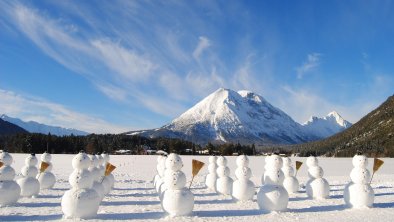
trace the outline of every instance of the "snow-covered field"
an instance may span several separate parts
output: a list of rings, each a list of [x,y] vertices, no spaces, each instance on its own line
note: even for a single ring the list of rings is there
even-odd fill
[[[239,203],[210,192],[204,188],[204,178],[207,173],[207,166],[203,167],[192,188],[195,198],[194,210],[192,216],[172,218],[163,213],[158,196],[156,194],[151,181],[156,173],[156,162],[157,156],[121,156],[111,156],[110,162],[117,167],[114,173],[116,180],[115,188],[101,203],[96,220],[167,221],[257,221],[386,221],[392,221],[394,217],[394,159],[383,159],[385,163],[373,178],[372,186],[375,192],[375,202],[373,208],[359,209],[349,209],[344,206],[343,195],[343,188],[350,181],[349,174],[353,167],[350,158],[319,158],[320,166],[326,171],[324,176],[330,183],[330,199],[320,201],[307,199],[304,188],[296,195],[291,195],[287,212],[264,213],[259,210],[255,196],[254,201]],[[38,221],[63,220],[60,203],[63,193],[70,188],[67,177],[72,173],[71,160],[74,155],[52,154],[53,172],[58,179],[54,189],[42,191],[39,197],[33,199],[27,198],[21,198],[15,206],[0,207],[0,221]],[[252,180],[256,185],[256,191],[261,184],[261,179],[264,169],[264,157],[250,157],[250,166],[253,175]],[[208,156],[182,156],[185,167],[183,169],[189,181],[191,178],[191,162],[193,158],[208,163]],[[12,154],[14,161],[12,167],[19,173],[27,154]],[[301,184],[307,181],[307,170],[304,164],[297,176]],[[229,157],[228,161],[231,172],[231,177],[234,177],[235,163],[235,157]],[[372,172],[373,159],[369,159],[369,168]],[[305,158],[293,158],[293,162],[297,160],[305,162]]]

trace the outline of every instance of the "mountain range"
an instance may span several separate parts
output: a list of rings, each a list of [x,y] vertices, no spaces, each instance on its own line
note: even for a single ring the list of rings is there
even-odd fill
[[[59,126],[52,126],[43,124],[33,121],[24,121],[20,119],[10,117],[4,114],[0,116],[1,120],[6,122],[11,123],[31,133],[39,133],[46,134],[50,133],[53,135],[62,136],[74,134],[72,135],[88,135],[89,133],[82,131],[74,129],[58,127]]]
[[[336,112],[332,112],[327,116],[322,118],[312,117],[309,121],[302,125],[296,122],[288,115],[278,108],[272,105],[260,95],[246,90],[236,92],[230,89],[220,88],[199,102],[194,106],[168,124],[156,129],[148,130],[127,132],[127,134],[134,135],[139,135],[152,138],[163,137],[177,138],[191,141],[200,144],[207,144],[208,142],[219,143],[224,143],[229,142],[234,143],[264,145],[273,144],[294,144],[307,142],[321,139],[339,132],[351,126],[351,123],[345,120]]]

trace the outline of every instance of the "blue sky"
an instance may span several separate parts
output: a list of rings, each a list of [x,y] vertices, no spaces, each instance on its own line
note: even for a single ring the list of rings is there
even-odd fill
[[[0,113],[23,119],[99,133],[124,131],[159,127],[169,122],[206,96],[220,87],[236,90],[246,89],[256,92],[287,113],[301,124],[312,115],[323,116],[333,110],[337,111],[347,120],[355,122],[380,104],[393,94],[394,78],[394,9],[392,1],[166,1],[0,1]]]

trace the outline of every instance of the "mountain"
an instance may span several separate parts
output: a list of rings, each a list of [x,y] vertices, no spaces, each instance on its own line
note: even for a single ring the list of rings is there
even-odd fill
[[[316,138],[320,139],[328,137],[344,130],[350,127],[352,124],[341,117],[336,111],[332,111],[326,116],[321,118],[313,116],[306,122],[303,124],[303,128],[307,134],[313,135],[317,137]]]
[[[4,120],[0,118],[0,135],[7,135],[21,133],[28,133],[27,131],[20,127],[16,125],[9,122],[5,121]]]
[[[221,88],[208,96],[170,123],[160,128],[151,130],[128,132],[128,134],[145,136],[150,138],[161,137],[179,138],[201,144],[205,144],[209,142],[224,143],[228,142],[246,144],[256,143],[256,145],[279,144],[289,144],[300,143],[310,141],[315,138],[306,134],[299,123],[295,122],[293,119],[280,109],[273,106],[261,96],[249,91],[242,91],[236,92],[229,89]]]
[[[31,133],[39,133],[46,134],[50,133],[53,135],[61,136],[74,134],[72,135],[87,135],[88,133],[86,132],[74,129],[64,128],[55,126],[51,126],[39,123],[34,121],[30,121],[26,122],[22,120],[17,118],[13,118],[4,114],[0,116],[0,120],[1,119],[10,123],[12,123],[26,130]]]
[[[303,155],[307,156],[313,154],[332,156],[353,156],[357,150],[364,152],[372,156],[378,155],[379,156],[383,156],[394,157],[394,95],[389,97],[386,101],[377,108],[368,114],[356,123],[347,129],[333,136],[320,141],[292,146],[291,148],[297,150]]]

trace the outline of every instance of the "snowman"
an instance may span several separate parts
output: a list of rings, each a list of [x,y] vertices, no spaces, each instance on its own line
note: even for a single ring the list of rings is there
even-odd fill
[[[167,156],[163,156],[160,160],[160,162],[157,170],[158,170],[159,177],[157,181],[156,182],[155,188],[157,193],[158,193],[160,199],[162,197],[162,193],[166,190],[164,181],[165,177],[166,169],[166,162]]]
[[[309,179],[306,184],[306,192],[308,196],[309,197],[315,199],[324,199],[329,198],[329,193],[330,189],[329,184],[326,179],[323,178],[324,172],[322,168],[318,165],[318,160],[315,156],[311,156],[307,158],[306,162],[308,169],[308,173]]]
[[[227,196],[231,196],[232,193],[233,179],[229,177],[230,173],[230,169],[227,166],[227,159],[223,156],[221,156],[217,158],[217,166],[218,164],[217,172],[218,178],[216,182],[216,188],[217,192],[223,195]]]
[[[251,175],[251,171],[249,167],[248,168],[249,162],[249,158],[245,155],[239,155],[236,160],[237,168],[235,171],[235,173],[237,180],[235,180],[233,184],[232,195],[236,200],[243,201],[252,200],[255,193],[254,184],[250,179]]]
[[[345,204],[349,207],[357,208],[368,207],[372,207],[374,200],[374,192],[372,188],[369,183],[371,178],[369,170],[365,168],[368,166],[368,158],[360,153],[353,157],[352,162],[354,167],[350,174],[351,182],[346,185],[344,189],[344,198]]]
[[[54,175],[51,171],[53,166],[52,167],[51,159],[52,157],[50,153],[48,153],[46,152],[41,155],[41,162],[40,167],[43,162],[44,162],[49,165],[48,166],[44,171],[39,173],[36,178],[37,178],[40,184],[40,189],[52,189],[56,181],[56,179]]]
[[[90,165],[90,160],[88,156],[85,152],[82,151],[74,157],[72,161],[72,166],[74,170],[69,177],[69,182],[72,188],[64,193],[61,201],[61,205],[65,218],[70,218],[87,219],[95,217],[97,213],[99,206],[100,201],[100,197],[96,191],[92,189],[93,181],[93,177],[88,169]]]
[[[8,152],[0,150],[0,161],[3,165],[0,168],[0,207],[3,206],[11,205],[15,203],[16,203],[19,198],[21,190],[18,184],[13,180],[15,176],[15,171],[11,166],[13,159],[11,155]]]
[[[111,172],[109,175],[105,176],[105,180],[108,180],[109,187],[109,191],[106,193],[108,193],[111,191],[114,186],[115,180],[114,176]],[[109,163],[110,157],[108,153],[106,152],[104,152],[101,154],[104,160],[104,163],[103,165],[106,169],[107,164]]]
[[[93,178],[93,182],[92,189],[94,189],[96,191],[100,198],[100,201],[102,201],[105,195],[105,192],[104,187],[101,182],[101,178],[100,169],[98,168],[99,162],[99,161],[95,155],[88,155],[88,156],[90,160],[90,165],[88,169],[91,174]]]
[[[281,157],[277,154],[273,154],[265,158],[266,166],[266,171],[264,174],[263,179],[264,183],[257,194],[257,201],[260,209],[266,211],[283,211],[287,209],[288,202],[289,198],[288,193],[282,185],[284,179],[284,175],[281,169],[283,162]]]
[[[156,170],[157,174],[154,176],[153,181],[153,186],[156,187],[156,184],[157,182],[160,178],[159,169],[161,166],[160,164],[163,157],[164,156],[160,155],[157,157],[157,161]]]
[[[299,189],[299,182],[295,176],[294,175],[294,169],[291,165],[292,162],[290,158],[288,157],[284,157],[282,158],[283,162],[282,172],[284,173],[284,178],[285,176],[283,183],[284,188],[286,189],[289,194],[296,193]]]
[[[171,216],[179,216],[188,215],[192,212],[194,205],[194,197],[192,193],[189,189],[185,188],[186,182],[186,175],[180,170],[183,166],[182,160],[179,155],[173,153],[168,156],[166,160],[166,171],[164,181],[167,189],[163,193],[162,200],[161,204],[164,211],[168,213]]]
[[[30,154],[25,160],[25,166],[21,169],[21,173],[23,177],[17,180],[17,182],[19,185],[21,189],[21,194],[19,194],[23,197],[33,197],[37,196],[40,190],[40,184],[36,177],[38,173],[38,170],[35,165],[37,165],[38,161],[34,153]]]
[[[217,164],[216,166],[217,157],[215,156],[210,156],[209,158],[208,173],[206,177],[206,179],[205,183],[208,189],[212,191],[217,192],[216,188],[217,174],[216,169],[217,171]]]

